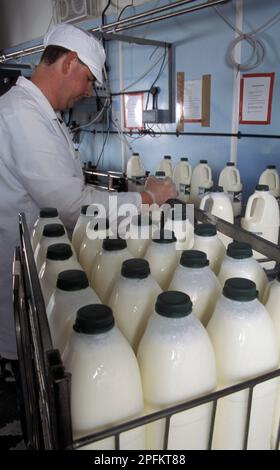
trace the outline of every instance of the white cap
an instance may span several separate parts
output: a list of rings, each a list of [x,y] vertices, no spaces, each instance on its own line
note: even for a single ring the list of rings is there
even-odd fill
[[[43,41],[44,46],[54,45],[66,48],[66,49],[77,52],[79,58],[90,70],[96,78],[98,83],[101,84],[103,80],[102,75],[102,71],[105,60],[105,52],[102,44],[89,33],[77,27],[67,24],[60,24],[55,26],[49,31],[46,34]]]

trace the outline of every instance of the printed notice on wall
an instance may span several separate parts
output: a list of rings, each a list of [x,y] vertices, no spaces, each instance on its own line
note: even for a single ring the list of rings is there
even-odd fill
[[[270,124],[271,120],[271,114],[273,90],[274,78],[274,73],[261,73],[259,74],[247,74],[242,76],[240,92],[240,124]]]
[[[202,97],[202,80],[185,80],[184,97],[184,122],[201,122]]]
[[[137,93],[133,94],[124,94],[124,107],[125,111],[124,120],[124,124],[125,128],[133,130],[134,129],[142,129],[143,127],[142,117],[144,96],[143,93]]]

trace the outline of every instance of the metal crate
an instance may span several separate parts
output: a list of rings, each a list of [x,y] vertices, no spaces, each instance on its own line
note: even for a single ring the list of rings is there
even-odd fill
[[[30,236],[26,222],[25,216],[22,212],[19,216],[20,246],[15,249],[13,273],[14,277],[14,306],[22,395],[22,413],[27,447],[32,450],[77,449],[89,443],[113,436],[116,450],[120,450],[120,437],[121,433],[160,419],[165,419],[165,432],[162,450],[168,449],[168,438],[171,417],[175,414],[208,403],[212,403],[212,412],[208,443],[208,449],[211,449],[217,404],[217,400],[242,390],[248,390],[247,416],[243,441],[243,450],[247,449],[252,401],[254,390],[258,384],[280,377],[280,369],[268,373],[229,387],[139,418],[131,420],[115,426],[101,430],[76,440],[72,439],[70,404],[70,394],[71,376],[65,370],[58,350],[53,349],[45,308],[30,241]],[[217,228],[232,237],[238,240],[249,241],[252,246],[279,263],[280,256],[278,247],[257,237],[247,232],[212,216],[210,217],[202,211],[196,209],[195,216],[200,220],[207,220],[217,224]],[[275,449],[279,449],[280,431],[279,425]]]

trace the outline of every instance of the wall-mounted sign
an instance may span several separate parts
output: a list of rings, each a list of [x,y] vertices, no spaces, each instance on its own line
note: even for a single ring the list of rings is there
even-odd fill
[[[124,127],[130,130],[139,129],[143,129],[142,115],[143,109],[144,93],[137,93],[133,94],[124,94],[124,111],[125,109],[124,118]]]
[[[240,124],[270,124],[271,120],[273,89],[275,74],[274,72],[270,73],[266,73],[246,74],[242,76],[240,86],[240,98],[239,121]]]
[[[201,122],[202,102],[202,80],[198,79],[198,80],[185,80],[184,97],[184,122]]]

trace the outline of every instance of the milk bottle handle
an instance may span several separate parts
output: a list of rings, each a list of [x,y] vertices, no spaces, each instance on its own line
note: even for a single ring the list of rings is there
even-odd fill
[[[206,201],[211,198],[212,198],[212,197],[211,193],[206,193],[202,198],[200,204],[200,208],[203,209],[204,209]]]

